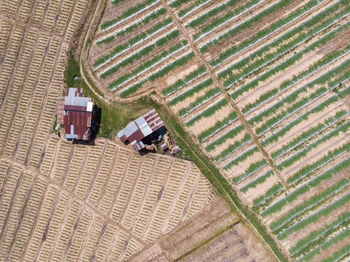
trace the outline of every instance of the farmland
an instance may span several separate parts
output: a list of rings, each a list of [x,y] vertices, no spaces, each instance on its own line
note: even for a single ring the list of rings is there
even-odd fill
[[[84,0],[64,1],[6,1],[0,1],[0,167],[0,261],[124,261],[153,243],[161,236],[169,233],[182,223],[190,219],[219,197],[218,193],[193,162],[159,154],[149,154],[143,157],[131,149],[110,140],[98,138],[93,146],[73,144],[51,132],[55,122],[57,97],[62,95],[65,85],[64,81],[68,55],[79,41],[75,34],[84,32],[83,22],[92,15],[87,10],[94,10],[93,2]],[[157,43],[163,45],[175,37],[171,35]]]
[[[349,141],[350,47],[349,43],[350,23],[350,2],[345,0],[317,0],[299,1],[281,0],[223,1],[201,0],[196,1],[171,0],[167,1],[146,1],[142,7],[120,1],[114,5],[110,3],[99,24],[91,44],[87,61],[90,75],[106,94],[116,100],[134,100],[145,94],[155,93],[155,99],[166,107],[176,117],[181,126],[229,184],[231,188],[266,227],[277,244],[290,258],[299,261],[342,261],[348,259],[350,234],[348,229],[349,189]]]

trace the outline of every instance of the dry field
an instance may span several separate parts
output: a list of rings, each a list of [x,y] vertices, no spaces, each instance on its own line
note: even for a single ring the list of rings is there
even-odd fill
[[[172,232],[163,236],[152,245],[129,260],[134,262],[141,261],[216,261],[262,261],[261,258],[265,258],[264,261],[274,261],[271,257],[269,253],[266,252],[257,239],[246,226],[242,224],[239,220],[230,210],[227,204],[223,198],[218,198],[213,201],[200,212],[184,223],[180,225]]]
[[[346,0],[249,0],[245,1],[225,0],[216,1],[212,0],[152,0],[134,3],[124,0],[107,3],[107,9],[91,46],[89,59],[91,72],[104,88],[112,90],[115,97],[132,98],[154,90],[178,117],[185,128],[231,184],[243,201],[253,210],[296,261],[344,261],[350,257],[350,212],[350,179],[349,175],[350,155],[350,102],[350,2]]]
[[[209,182],[192,162],[153,154],[142,157],[133,150],[103,139],[98,139],[95,146],[73,145],[51,133],[55,118],[57,97],[62,94],[65,65],[69,48],[77,29],[83,20],[88,4],[87,0],[51,0],[30,0],[16,1],[2,0],[0,6],[0,261],[124,261],[199,212],[208,204],[219,197]]]

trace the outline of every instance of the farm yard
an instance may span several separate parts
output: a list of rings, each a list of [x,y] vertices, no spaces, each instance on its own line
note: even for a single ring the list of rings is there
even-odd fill
[[[121,0],[108,2],[106,11],[91,43],[88,62],[90,73],[105,93],[117,100],[134,100],[155,90],[155,97],[175,115],[183,128],[217,168],[240,198],[267,228],[276,241],[289,256],[297,261],[348,261],[350,254],[350,232],[348,228],[350,200],[349,194],[350,142],[349,122],[350,90],[350,2],[346,0],[312,0],[302,1],[280,0],[253,0],[249,1],[223,0],[180,0],[131,2]]]

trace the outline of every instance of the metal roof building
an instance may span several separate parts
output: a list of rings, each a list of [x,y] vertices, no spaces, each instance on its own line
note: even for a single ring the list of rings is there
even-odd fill
[[[65,125],[65,139],[85,140],[89,140],[90,136],[90,130],[92,117],[93,103],[93,99],[88,97],[83,97],[82,88],[69,88],[67,96],[58,98],[57,115],[57,123]]]
[[[141,140],[146,137],[150,135],[156,131],[165,125],[154,108],[152,110],[128,124],[125,128],[118,132],[117,136],[118,136],[124,144],[128,142],[138,151],[146,147]]]

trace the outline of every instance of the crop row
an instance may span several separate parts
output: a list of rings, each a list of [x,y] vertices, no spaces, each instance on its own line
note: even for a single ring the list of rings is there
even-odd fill
[[[141,3],[134,6],[130,8],[124,12],[118,17],[112,20],[106,22],[101,25],[101,30],[104,31],[116,25],[117,24],[122,22],[142,12],[148,8],[155,5],[160,1],[158,0],[147,0],[143,3]]]
[[[208,152],[214,150],[215,147],[223,143],[228,139],[233,138],[239,134],[245,129],[243,125],[244,124],[238,124],[227,131],[218,137],[206,146],[205,148]],[[226,119],[225,122],[229,122],[228,119],[230,119],[235,120],[237,117],[236,113],[232,113],[231,117]]]
[[[160,16],[166,13],[166,9],[164,7],[160,7],[149,14],[133,22],[125,27],[122,28],[109,34],[108,34],[102,38],[98,39],[96,42],[98,45],[104,43],[108,43],[114,40],[115,36],[122,36],[126,33],[130,33],[135,29],[139,27],[143,26],[150,22],[152,20],[154,20]]]
[[[273,222],[270,226],[271,230],[275,233],[280,231],[284,227],[296,218],[301,215],[310,210],[331,197],[335,195],[348,185],[350,184],[350,179],[344,178],[335,184],[331,186],[326,188],[325,190],[318,194],[307,200],[304,200],[302,204],[296,206],[289,212]]]
[[[335,115],[328,118],[323,122],[325,123],[319,123],[318,125],[311,128],[303,132],[302,134],[295,138],[287,144],[285,145],[280,149],[272,153],[271,156],[274,159],[276,159],[283,154],[292,149],[298,146],[302,143],[310,138],[315,135],[318,134],[335,123],[336,122],[341,118],[349,114],[344,110],[340,110],[342,111],[338,111]]]
[[[194,124],[197,121],[204,117],[208,117],[212,115],[217,111],[229,103],[228,102],[224,97],[213,104],[207,107],[204,111],[200,112],[185,122],[186,126],[190,126]]]
[[[272,170],[270,169],[268,170],[250,181],[250,182],[241,187],[240,190],[245,193],[246,192],[251,188],[255,188],[258,184],[264,183],[270,176],[274,174]]]
[[[142,87],[143,84],[148,80],[152,81],[152,82],[161,77],[165,75],[177,67],[185,64],[191,59],[195,56],[194,55],[193,51],[189,51],[172,62],[153,72],[152,73],[151,75],[147,76],[143,79],[137,83],[125,89],[120,92],[121,97],[125,97],[135,92]]]
[[[194,3],[188,7],[184,9],[180,10],[178,14],[180,18],[183,18],[196,10],[200,8],[204,5],[210,1],[211,0],[196,0],[195,3]]]
[[[239,175],[234,177],[233,180],[234,183],[237,184],[241,182],[249,177],[259,170],[266,166],[267,165],[267,161],[264,159],[257,161],[252,163],[245,171],[245,172]],[[228,169],[232,166],[230,162],[229,164],[224,166],[224,169]]]
[[[180,7],[182,4],[189,2],[189,0],[174,0],[172,1],[168,4],[172,7],[176,8]]]
[[[100,73],[100,78],[104,79],[109,75],[110,75],[118,71],[119,68],[127,66],[127,65],[132,63],[136,60],[138,60],[147,55],[156,48],[160,48],[161,46],[174,39],[178,37],[179,33],[180,32],[176,29],[160,38],[155,40],[148,45],[144,47],[140,50],[135,53],[133,53],[126,57],[124,59],[109,67]]]
[[[323,134],[321,138],[312,143],[307,145],[306,147],[302,147],[301,150],[298,151],[291,156],[279,163],[277,166],[278,169],[281,170],[290,166],[303,157],[304,157],[314,148],[316,148],[321,144],[334,137],[336,137],[341,133],[339,132],[346,133],[350,127],[350,121],[349,121],[330,131],[325,134]]]
[[[328,152],[328,154],[317,161],[304,167],[288,178],[287,181],[288,184],[292,184],[297,182],[300,180],[326,164],[332,161],[337,157],[346,152],[346,147],[350,146],[349,142],[343,146],[333,151]]]
[[[255,130],[258,135],[262,135],[263,134],[284,120],[298,111],[306,107],[327,93],[327,88],[322,87],[317,89],[312,93],[309,96],[305,97],[300,96],[301,98],[286,109],[281,111],[280,113],[265,121],[261,126],[256,128]],[[274,141],[277,141],[277,138],[283,135],[288,131],[289,131],[292,126],[288,125],[283,127],[283,129],[278,131],[278,133],[275,133],[263,141],[264,146]],[[298,123],[301,122],[302,118],[297,118],[299,119]]]
[[[237,141],[233,144],[229,145],[226,149],[221,152],[220,155],[216,156],[215,159],[218,162],[224,161],[227,157],[244,146],[245,145],[251,140],[251,137],[249,133],[246,133],[244,137],[239,141]]]
[[[121,44],[115,47],[112,51],[112,52],[96,60],[93,66],[95,70],[99,68],[108,62],[113,59],[118,55],[124,53],[134,46],[142,41],[144,41],[160,31],[171,24],[172,24],[172,20],[171,18],[167,18],[162,22],[160,22],[145,32],[143,32],[128,40],[127,43]],[[156,43],[156,39],[155,41],[152,41],[152,43]],[[174,33],[178,30],[173,30]]]
[[[293,12],[286,17],[279,20],[268,27],[258,31],[255,35],[250,38],[243,41],[237,45],[233,46],[221,53],[217,59],[210,61],[210,65],[214,67],[229,59],[236,54],[242,50],[251,46],[260,41],[264,40],[284,26],[286,26],[296,20],[308,11],[310,11],[319,5],[324,1],[312,0],[302,7]],[[293,29],[267,44],[253,53],[246,56],[241,59],[237,64],[245,65],[249,61],[254,60],[257,56],[261,56],[264,52],[269,50],[272,47],[276,47],[288,39],[292,39],[293,36],[301,32],[301,30],[305,30],[306,24],[308,27],[313,25],[315,21],[320,21],[322,17],[319,13],[316,18],[314,17],[310,18],[308,21]],[[219,77],[222,77],[226,75],[228,71],[232,71],[233,67],[231,66],[228,68],[223,70],[219,73]],[[328,14],[326,10],[321,13],[324,15]]]
[[[282,184],[278,182],[278,183],[274,185],[269,189],[264,194],[253,200],[253,205],[256,209],[257,208],[273,197],[281,191],[283,190],[283,188]]]
[[[317,186],[323,181],[332,177],[332,175],[346,168],[350,165],[350,159],[346,159],[331,167],[325,171],[319,174],[313,179],[304,184],[290,192],[290,193],[283,198],[274,203],[260,213],[263,217],[269,215],[278,211],[284,206],[288,203],[290,204],[297,199],[297,197],[308,192],[312,188]],[[339,154],[335,151],[347,150],[342,147],[331,152],[328,153],[339,157]],[[326,156],[318,161],[316,162],[320,162],[327,157]]]
[[[224,10],[229,6],[232,6],[236,4],[236,0],[227,0],[217,5],[201,14],[197,17],[185,24],[186,27],[196,27],[196,26],[204,24],[205,20],[211,17],[211,16],[215,16],[218,13]]]
[[[233,165],[237,166],[240,162],[241,162],[245,160],[249,157],[253,155],[254,153],[259,152],[259,149],[256,145],[252,147],[243,152],[234,158],[229,162],[231,167]]]
[[[172,46],[167,50],[162,51],[161,55],[156,56],[142,64],[137,68],[133,70],[133,71],[118,78],[111,83],[109,84],[109,88],[113,90],[119,86],[121,84],[132,78],[137,76],[150,68],[150,67],[155,65],[163,61],[172,55],[176,52],[185,47],[189,44],[184,40]]]
[[[188,97],[189,97],[209,86],[213,83],[213,80],[209,77],[207,78],[198,84],[172,98],[169,102],[169,105],[174,105],[181,101],[182,101]]]
[[[345,223],[349,223],[350,221],[350,212],[346,211],[338,216],[338,218],[330,224],[325,225],[325,226],[320,229],[312,231],[309,235],[302,239],[297,242],[294,246],[289,249],[290,252],[293,257],[298,257],[301,252],[307,247],[309,250],[311,245],[314,246],[316,241],[315,240],[323,239],[323,237],[328,235],[335,230]]]
[[[250,81],[249,83],[245,84],[238,89],[233,91],[231,94],[232,98],[235,99],[244,93],[258,86],[259,81],[264,81],[281,71],[291,66],[297,61],[302,58],[303,55],[310,52],[314,50],[321,45],[323,45],[335,37],[339,33],[347,28],[350,24],[350,22],[346,23],[337,27],[320,38],[314,42],[310,45],[304,48],[279,64],[274,66],[265,72],[261,75]],[[226,81],[224,82],[225,87],[229,86],[229,83]]]
[[[269,116],[276,112],[282,107],[289,103],[293,103],[299,96],[301,94],[308,91],[307,90],[308,88],[312,88],[314,85],[319,84],[321,85],[329,79],[337,74],[342,71],[349,65],[350,65],[350,61],[345,61],[340,65],[333,69],[328,71],[319,77],[295,90],[287,96],[282,99],[256,115],[248,119],[248,124],[253,125],[259,122],[265,117]]]
[[[232,123],[237,119],[237,113],[235,112],[230,112],[230,114],[222,120],[221,121],[217,121],[213,126],[205,130],[198,135],[198,138],[200,142],[202,142],[207,139],[211,137]]]
[[[327,257],[320,262],[337,262],[346,257],[350,254],[350,244],[347,244],[341,248],[333,253],[333,254],[328,257]]]
[[[334,236],[333,236],[329,239],[328,239],[320,245],[315,248],[308,253],[297,259],[299,260],[296,261],[309,261],[314,258],[317,254],[320,254],[321,250],[326,250],[330,247],[335,245],[340,241],[346,238],[350,235],[350,228],[345,228],[347,229],[343,230]]]
[[[220,93],[220,89],[221,88],[217,87],[216,88],[208,90],[204,95],[199,97],[187,107],[180,109],[179,112],[178,112],[181,117],[183,117],[190,113],[196,109],[203,104],[215,97]]]
[[[251,12],[251,10],[264,1],[262,0],[252,0],[244,5],[244,6],[237,7],[234,11],[228,11],[226,14],[215,19],[211,22],[203,27],[199,32],[193,35],[193,39],[197,41],[198,41],[212,32],[221,27],[222,27],[226,26],[223,24],[228,24],[233,20],[245,13]],[[201,49],[203,53],[204,52],[208,49],[205,48]],[[242,22],[242,23],[238,25],[242,25],[246,22]],[[234,35],[235,34],[231,31],[232,35]]]
[[[316,35],[320,32],[326,29],[334,20],[338,21],[338,15],[335,15],[333,18],[329,19],[322,24],[322,26],[318,26],[316,30],[312,29],[308,32],[302,33],[297,36],[292,38],[292,41],[286,42],[286,39],[282,45],[278,47],[276,51],[272,53],[269,53],[264,56],[260,53],[259,59],[254,59],[256,55],[253,55],[243,59],[229,67],[230,70],[226,69],[218,75],[222,77],[229,74],[229,78],[224,81],[225,88],[229,88],[236,83],[259,71],[267,65],[271,64],[278,59],[284,55],[290,52],[294,49],[307,41]],[[329,62],[334,58],[341,55],[336,52],[332,53],[326,57],[329,60],[322,59],[323,64],[319,64],[315,63],[312,68],[311,66],[308,71],[309,74],[317,70],[317,68]],[[293,78],[293,80],[284,84],[290,85],[300,79]],[[342,13],[350,11],[350,6],[345,10],[339,13],[346,16]],[[232,69],[241,71],[237,74],[232,74]],[[299,78],[306,77],[306,72],[305,75],[299,74]],[[308,53],[307,48],[303,49]],[[249,64],[250,61],[255,61],[251,64]],[[282,90],[284,87],[282,85]],[[244,89],[244,86],[241,88]],[[241,92],[243,91],[237,90]]]
[[[350,200],[350,193],[348,193],[333,201],[324,207],[320,210],[316,212],[311,214],[286,228],[277,235],[277,239],[281,240],[285,238],[289,235],[294,232],[296,232],[304,228],[308,225],[316,221],[323,216],[327,216],[328,215],[333,211],[347,204]]]
[[[233,28],[228,29],[228,30],[212,39],[211,40],[200,47],[200,51],[202,52],[206,52],[209,48],[211,46],[218,42],[218,41],[223,39],[229,37],[233,36],[242,30],[246,29],[254,23],[258,22],[264,17],[269,15],[273,12],[284,7],[289,4],[290,4],[290,0],[281,0],[276,3],[264,9],[258,13],[252,16],[248,19],[240,23]]]
[[[175,83],[162,90],[162,94],[165,96],[168,96],[180,89],[191,82],[200,77],[206,73],[206,67],[202,65],[199,68],[185,76],[185,77],[186,78],[177,80]]]

